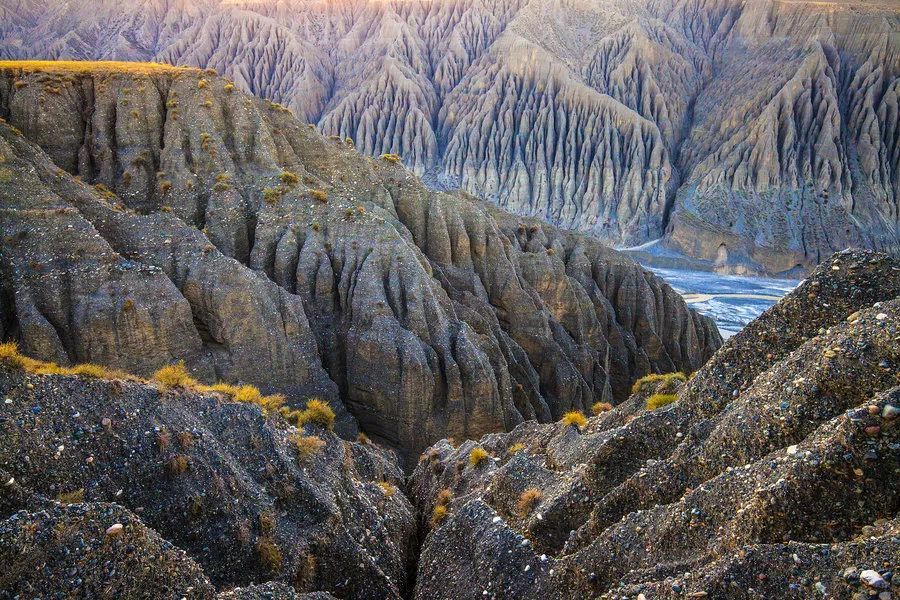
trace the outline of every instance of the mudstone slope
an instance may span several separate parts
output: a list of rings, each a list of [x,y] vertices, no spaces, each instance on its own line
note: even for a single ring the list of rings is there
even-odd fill
[[[587,411],[596,400],[622,401],[634,379],[650,372],[695,371],[717,350],[722,340],[712,321],[693,312],[667,284],[595,240],[530,219],[518,218],[470,196],[432,191],[394,160],[364,158],[344,139],[325,137],[294,119],[284,107],[240,93],[230,81],[198,70],[101,64],[29,65],[0,68],[0,227],[3,236],[0,334],[18,340],[24,353],[63,364],[91,361],[145,376],[178,359],[202,382],[248,383],[284,395],[298,408],[311,396],[326,399],[338,414],[337,431],[351,437],[357,429],[413,455],[442,437],[473,438],[532,419],[549,422],[571,409]]]
[[[327,134],[352,139],[365,154],[395,153],[433,184],[464,189],[512,211],[590,233],[614,246],[638,246],[663,238],[644,252],[647,260],[674,261],[687,254],[700,266],[738,272],[801,274],[836,251],[853,246],[900,252],[900,155],[898,109],[900,86],[900,10],[891,0],[797,2],[725,0],[495,0],[227,0],[101,0],[79,8],[47,0],[0,1],[0,58],[60,58],[149,60],[214,69],[233,78],[239,88],[284,104]]]

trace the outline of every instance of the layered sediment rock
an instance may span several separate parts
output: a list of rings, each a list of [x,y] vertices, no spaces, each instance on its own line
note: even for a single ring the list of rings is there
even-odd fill
[[[898,11],[889,0],[839,2],[639,1],[452,0],[389,3],[372,0],[307,1],[93,2],[88,10],[27,0],[6,8],[0,28],[0,58],[134,58],[218,69],[243,89],[282,103],[327,133],[351,138],[365,154],[398,153],[415,172],[442,186],[459,186],[513,211],[590,233],[615,246],[632,246],[664,237],[664,247],[693,257],[706,267],[735,272],[800,274],[837,251],[853,245],[900,253],[900,151],[898,147]]]
[[[586,409],[598,400],[624,400],[633,379],[649,372],[694,371],[717,349],[721,338],[710,320],[697,315],[662,281],[595,241],[530,219],[520,219],[468,196],[431,191],[394,161],[364,159],[343,139],[328,139],[296,121],[284,108],[245,96],[227,81],[196,70],[85,65],[77,67],[5,69],[0,76],[0,136],[4,295],[3,335],[19,339],[24,352],[61,363],[96,362],[143,374],[179,359],[202,381],[245,382],[286,394],[295,407],[311,396],[325,397],[339,414],[339,431],[352,435],[357,428],[412,453],[445,436],[468,438],[511,427],[526,419],[553,420],[570,408]]]
[[[731,340],[689,382],[675,384],[677,400],[668,407],[646,411],[644,402],[668,383],[648,383],[629,401],[578,426],[525,424],[506,434],[496,434],[455,447],[444,440],[425,453],[411,480],[410,492],[426,531],[416,584],[417,598],[520,597],[524,598],[645,597],[810,597],[821,592],[847,598],[871,588],[859,579],[860,571],[894,572],[898,550],[898,416],[900,393],[897,384],[900,265],[884,256],[844,253],[819,267],[811,279]],[[426,522],[437,503],[444,506],[438,522]],[[488,457],[474,465],[473,449],[486,449]]]

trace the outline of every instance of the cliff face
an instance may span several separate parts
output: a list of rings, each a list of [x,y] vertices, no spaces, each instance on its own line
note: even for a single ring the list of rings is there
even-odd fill
[[[588,409],[596,400],[624,400],[633,379],[650,371],[697,370],[722,342],[712,322],[692,312],[665,283],[594,240],[529,219],[518,218],[468,196],[431,191],[394,161],[365,159],[343,140],[326,138],[294,119],[284,108],[239,93],[229,81],[195,70],[82,64],[0,70],[0,176],[3,288],[2,336],[19,340],[25,353],[59,362],[96,362],[143,374],[180,359],[203,381],[245,382],[286,394],[294,405],[314,395],[328,400],[338,413],[338,430],[347,435],[361,429],[412,453],[443,437],[469,438],[512,427],[525,419],[551,420],[570,409]]]
[[[176,64],[214,68],[235,80],[237,87],[282,103],[326,133],[352,138],[364,154],[398,153],[415,172],[440,185],[458,186],[512,211],[590,233],[613,245],[632,246],[662,237],[666,246],[725,270],[775,273],[812,267],[833,252],[852,245],[900,252],[900,150],[897,143],[900,54],[897,5],[886,0],[845,2],[637,1],[438,0],[423,2],[384,2],[375,0],[144,2],[101,0],[84,12],[38,0],[27,0],[6,8],[0,31],[0,57],[153,59]]]

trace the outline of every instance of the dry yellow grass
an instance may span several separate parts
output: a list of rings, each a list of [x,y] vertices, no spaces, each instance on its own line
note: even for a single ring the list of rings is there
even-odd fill
[[[320,453],[327,443],[317,436],[306,436],[297,434],[291,438],[301,459],[305,459]]]
[[[592,407],[592,414],[596,416],[609,411],[613,409],[613,404],[606,402],[596,402]]]
[[[381,481],[376,484],[379,486],[386,497],[392,497],[396,491],[396,487],[392,483],[385,481]]]
[[[162,367],[153,374],[152,379],[159,384],[162,389],[166,390],[174,388],[193,389],[199,387],[199,382],[190,375],[187,371],[183,361],[178,361],[180,362]]]
[[[647,410],[655,410],[673,403],[678,399],[678,396],[674,394],[661,394],[654,394],[647,399],[646,404]]]
[[[539,503],[543,496],[542,492],[536,488],[528,488],[520,496],[517,503],[516,510],[518,515],[523,518],[527,517],[536,505]]]
[[[335,414],[326,402],[316,399],[312,399],[307,402],[306,409],[300,412],[297,416],[297,425],[300,426],[310,424],[330,430],[332,429],[335,419]]]
[[[487,451],[480,447],[475,447],[470,451],[468,459],[469,463],[472,467],[476,467],[488,458],[488,454]]]
[[[103,379],[122,379],[139,382],[138,378],[122,371],[88,363],[67,367],[61,366],[51,362],[42,361],[28,357],[19,353],[17,344],[13,342],[0,343],[0,361],[12,367],[24,370],[29,373],[40,375],[64,375]]]
[[[45,72],[90,73],[98,72],[103,73],[120,73],[143,74],[166,73],[200,72],[199,69],[179,67],[157,63],[114,61],[54,61],[28,60],[22,61],[6,60],[0,62],[0,70],[19,70],[25,72]]]
[[[579,429],[584,427],[587,423],[587,420],[583,413],[579,411],[570,411],[565,413],[561,421],[566,426],[576,425]]]
[[[683,382],[687,380],[686,374],[679,372],[674,373],[658,374],[650,374],[639,379],[632,385],[632,394],[638,393],[644,389],[649,384],[660,382],[668,383],[676,381]]]

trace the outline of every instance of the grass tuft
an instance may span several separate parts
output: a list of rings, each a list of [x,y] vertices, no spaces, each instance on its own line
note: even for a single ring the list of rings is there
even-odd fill
[[[646,406],[647,410],[654,410],[674,403],[679,397],[675,394],[665,394],[657,393],[649,397],[646,402]]]
[[[675,381],[684,382],[688,379],[685,374],[680,372],[674,372],[676,373],[656,374],[649,374],[639,379],[633,384],[631,392],[635,394],[639,393],[649,385],[660,382],[669,383],[674,383]]]
[[[294,444],[298,454],[301,460],[305,460],[320,453],[326,445],[326,442],[317,436],[308,436],[297,434],[291,438]]]
[[[484,449],[479,446],[474,448],[470,451],[468,459],[469,463],[472,467],[476,467],[483,463],[488,457],[488,452]]]
[[[564,414],[561,422],[566,426],[570,426],[574,425],[580,429],[587,425],[587,419],[581,411],[569,411]]]
[[[593,405],[591,410],[592,414],[596,416],[608,411],[612,410],[613,406],[611,403],[605,402],[598,402]]]
[[[536,488],[528,488],[520,496],[517,502],[516,511],[519,516],[523,518],[527,517],[530,513],[543,497],[542,492]]]
[[[163,391],[175,388],[182,388],[187,389],[199,387],[199,382],[189,374],[182,360],[178,362],[174,364],[163,367],[158,370],[152,375],[152,379],[159,384]]]
[[[307,402],[305,410],[301,411],[297,417],[297,422],[298,426],[309,424],[329,430],[332,430],[335,419],[335,414],[329,405],[324,401],[317,399],[312,399]]]

